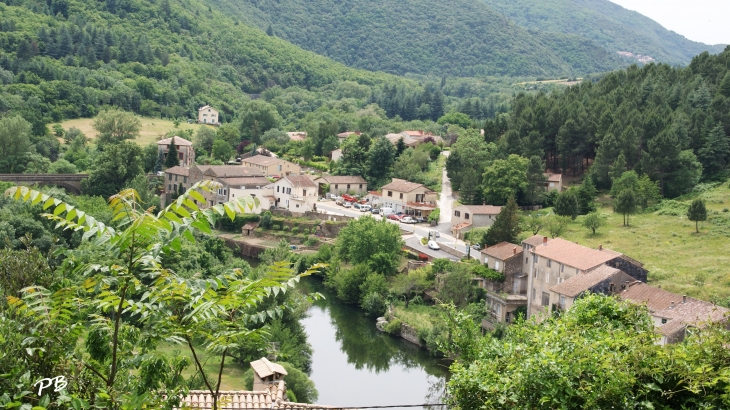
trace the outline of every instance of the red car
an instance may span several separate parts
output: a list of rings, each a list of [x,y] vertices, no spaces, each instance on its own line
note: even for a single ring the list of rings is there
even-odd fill
[[[356,198],[352,196],[347,194],[343,194],[342,196],[343,200],[350,202],[357,202],[357,198]]]
[[[393,220],[399,221],[403,216],[404,215],[393,214],[389,214],[387,218]]]

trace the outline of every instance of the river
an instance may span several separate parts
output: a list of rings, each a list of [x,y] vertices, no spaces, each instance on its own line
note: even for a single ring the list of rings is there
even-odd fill
[[[311,378],[314,382],[319,393],[318,404],[338,406],[372,406],[440,403],[442,393],[449,375],[446,363],[430,356],[427,350],[414,345],[402,339],[377,332],[374,318],[366,317],[358,308],[340,303],[322,285],[321,280],[314,278],[305,278],[302,282],[303,288],[310,292],[321,292],[327,299],[318,301],[308,310],[309,316],[302,321],[313,349]],[[438,406],[422,408],[442,409]]]

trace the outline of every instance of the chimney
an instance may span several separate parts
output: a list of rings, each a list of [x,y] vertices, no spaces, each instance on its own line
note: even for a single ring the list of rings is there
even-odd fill
[[[687,299],[687,296],[685,295],[683,295],[683,299],[682,302],[683,304],[686,303]]]
[[[513,255],[517,253],[517,248],[515,247],[513,247]],[[686,299],[686,296],[685,297]]]
[[[543,245],[546,246],[548,241],[548,239],[545,235],[543,238]]]
[[[600,251],[604,250],[603,249],[602,244],[599,244],[598,249]]]
[[[675,305],[675,303],[676,302],[672,301],[670,307],[670,309],[674,309]]]

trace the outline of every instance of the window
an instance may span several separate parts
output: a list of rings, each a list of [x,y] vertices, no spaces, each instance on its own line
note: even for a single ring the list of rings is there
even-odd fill
[[[359,184],[359,188],[362,189],[362,184]]]
[[[172,187],[171,188],[171,184],[168,184],[168,191],[171,191]]]
[[[290,194],[291,194],[291,188],[287,188],[287,192],[285,193]]]
[[[564,272],[564,269],[565,265],[561,263],[560,266],[560,272]]]
[[[180,153],[178,153],[179,160],[183,160],[184,155],[181,151]]]
[[[549,270],[548,272],[546,272],[545,278],[545,282],[548,283],[549,283],[550,274]]]
[[[495,261],[495,270],[499,271],[500,267],[500,263],[499,261]]]
[[[168,174],[168,180],[172,180],[172,174]]]
[[[400,193],[399,195],[399,199],[403,199],[403,193]]]
[[[489,258],[485,256],[484,263],[488,265]]]
[[[178,179],[178,175],[175,175],[175,176],[174,180],[177,181]]]
[[[467,213],[466,212],[464,217],[467,221],[469,218],[469,214]]]
[[[278,171],[281,171],[282,170],[282,166],[280,163],[277,168],[278,168]]]
[[[277,186],[277,193],[280,192],[280,188],[281,187]]]
[[[489,219],[491,220],[492,219],[492,215],[489,215]]]
[[[183,178],[183,182],[186,183],[187,183],[187,176],[184,176]]]
[[[307,196],[307,191],[305,190],[303,190],[303,196]]]
[[[561,310],[565,310],[566,308],[566,300],[565,296],[562,296],[562,294],[559,298],[559,307]]]
[[[538,255],[534,254],[533,255],[533,263],[537,263],[538,261]]]
[[[532,299],[534,300],[536,296],[536,290],[537,289],[533,288],[532,293]]]
[[[668,320],[666,318],[662,318],[661,320],[661,324],[666,324]]]
[[[455,211],[454,214],[454,216],[459,217],[460,217],[460,211]]]
[[[546,263],[548,268],[552,267],[551,266],[551,260],[548,259]]]
[[[544,292],[542,292],[542,306],[548,306],[550,302],[550,296],[548,293]]]
[[[296,208],[299,208],[299,204],[296,204]]]
[[[351,185],[349,184],[347,184],[347,190],[349,191],[351,187]]]
[[[335,184],[334,188],[337,190],[338,188],[338,184]]]
[[[530,258],[526,257],[525,264],[529,263],[529,259]]]
[[[392,197],[393,195],[392,196],[392,191],[388,191],[388,192],[387,196]]]

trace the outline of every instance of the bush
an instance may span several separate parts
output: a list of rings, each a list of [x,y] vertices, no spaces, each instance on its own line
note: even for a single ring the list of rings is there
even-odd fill
[[[299,233],[300,228],[296,226],[295,225],[292,229],[291,227],[291,233],[295,235]]]
[[[440,215],[440,210],[441,209],[437,208],[435,210],[430,213],[428,218],[428,222],[438,222]]]
[[[384,331],[390,334],[398,336],[400,335],[402,322],[400,319],[395,318],[389,322],[384,326]]]
[[[427,245],[428,239],[426,237],[422,237],[420,240],[421,244],[425,246]]]
[[[496,281],[497,282],[501,282],[505,280],[504,274],[488,267],[484,265],[478,265],[473,268],[472,271],[473,274],[488,280]]]
[[[315,246],[320,242],[318,238],[314,236],[309,236],[304,243],[305,246]]]
[[[361,306],[367,316],[377,317],[381,316],[385,313],[386,309],[386,304],[384,299],[380,293],[375,292],[371,292],[366,295],[363,299]]]

